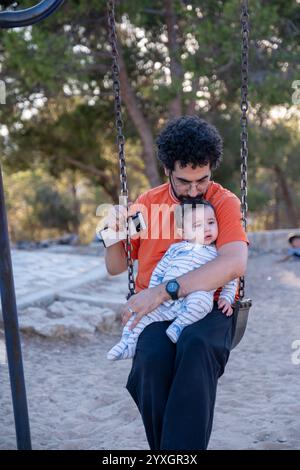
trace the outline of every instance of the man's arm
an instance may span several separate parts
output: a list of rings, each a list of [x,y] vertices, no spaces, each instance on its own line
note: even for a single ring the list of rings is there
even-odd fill
[[[110,275],[115,275],[119,274],[123,272],[127,269],[127,260],[126,255],[123,244],[121,241],[107,248],[106,247],[105,257],[106,269]]]
[[[248,251],[247,243],[242,241],[238,241],[225,244],[219,248],[217,257],[204,265],[177,278],[180,285],[178,296],[183,298],[192,292],[200,290],[209,291],[214,290],[226,284],[231,280],[243,275],[246,271]],[[162,303],[170,299],[169,294],[165,291],[166,282],[157,286],[146,289],[131,297],[124,306],[121,312],[123,326],[131,316],[129,307],[137,313],[136,317],[130,327],[130,330],[134,328],[143,316],[156,308]]]
[[[184,297],[192,292],[200,290],[209,291],[214,290],[225,285],[230,281],[244,275],[247,267],[248,249],[247,243],[242,241],[238,241],[225,244],[219,248],[217,257],[204,265],[177,278],[180,288],[178,295],[180,297]],[[165,283],[161,287],[161,301],[169,300],[169,296],[165,290]]]

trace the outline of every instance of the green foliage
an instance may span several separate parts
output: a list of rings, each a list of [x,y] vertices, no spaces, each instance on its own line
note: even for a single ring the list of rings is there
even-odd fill
[[[270,199],[270,196],[260,189],[254,187],[249,189],[248,195],[248,199],[249,211],[259,211],[259,210],[264,208]]]
[[[28,197],[27,201],[32,208],[38,224],[39,224],[45,228],[56,228],[63,231],[71,232],[73,227],[78,225],[79,221],[76,214],[72,212],[72,201],[67,199],[66,195],[61,195],[58,191],[53,189],[51,186],[44,184],[37,188],[33,199]]]
[[[79,214],[74,203],[74,198],[69,188],[66,188],[66,182],[60,182],[55,180],[39,169],[35,171],[20,171],[12,175],[5,177],[6,195],[11,231],[13,241],[28,239],[39,240],[44,237],[55,236],[60,233],[72,232],[76,231],[79,223]]]
[[[0,122],[7,127],[9,134],[0,142],[6,174],[30,172],[42,171],[57,181],[69,172],[76,172],[77,178],[88,179],[95,193],[101,188],[99,198],[113,200],[117,198],[119,182],[118,163],[116,152],[112,89],[105,0],[68,0],[55,14],[39,25],[12,31],[0,31],[1,44],[0,63],[7,87],[7,105],[0,108]],[[176,17],[176,49],[171,51],[168,43],[164,0],[117,2],[116,12],[118,36],[121,44],[132,95],[144,117],[154,138],[161,127],[170,117],[169,104],[179,96],[182,106],[182,113],[186,113],[192,101],[196,101],[195,113],[217,125],[224,137],[224,163],[214,176],[222,184],[239,194],[240,161],[239,138],[240,65],[241,45],[239,0],[173,1],[173,6]],[[268,175],[278,164],[295,194],[295,202],[300,194],[300,185],[297,167],[299,155],[299,112],[282,122],[272,118],[274,106],[291,107],[292,82],[299,78],[299,39],[300,21],[299,6],[294,0],[250,1],[250,81],[249,96],[252,107],[249,134],[249,204],[252,211],[258,214],[266,205],[274,203],[275,183]],[[134,125],[131,112],[123,108],[126,137],[126,151],[129,167],[129,181],[132,198],[147,187],[143,146],[139,126]],[[64,222],[69,207],[61,193],[46,185],[27,201],[36,224],[40,224],[39,201],[51,200],[62,224],[72,223],[72,216]],[[180,75],[169,80],[170,55],[179,63]],[[29,1],[24,1],[21,7],[33,4]],[[45,218],[45,227],[51,219],[50,215]],[[265,178],[270,180],[267,192]]]

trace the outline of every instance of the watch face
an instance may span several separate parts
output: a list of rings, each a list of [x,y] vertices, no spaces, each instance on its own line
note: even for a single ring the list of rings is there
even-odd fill
[[[173,282],[170,282],[168,285],[168,289],[171,291],[175,292],[176,291],[178,286],[177,287],[177,283]]]

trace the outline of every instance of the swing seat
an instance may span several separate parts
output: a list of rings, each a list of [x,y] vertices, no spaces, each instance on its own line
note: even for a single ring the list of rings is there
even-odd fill
[[[242,338],[245,332],[247,324],[249,312],[250,308],[252,304],[252,299],[247,299],[245,300],[239,300],[235,302],[233,316],[234,314],[233,337],[232,341],[231,350],[232,350],[238,345]]]

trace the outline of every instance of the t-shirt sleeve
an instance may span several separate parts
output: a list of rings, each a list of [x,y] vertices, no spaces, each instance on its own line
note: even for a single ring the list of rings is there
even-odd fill
[[[249,243],[248,239],[242,224],[241,205],[240,200],[234,195],[229,195],[231,196],[224,197],[223,201],[215,208],[218,224],[219,234],[216,243],[217,249],[226,244],[231,242],[240,241],[245,241],[248,245]]]

